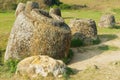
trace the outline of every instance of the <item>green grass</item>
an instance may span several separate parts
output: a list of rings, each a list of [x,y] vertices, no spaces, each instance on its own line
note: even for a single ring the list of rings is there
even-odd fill
[[[5,49],[7,41],[8,41],[8,37],[13,24],[15,19],[14,14],[13,12],[10,13],[8,12],[4,13],[0,13],[0,49]]]
[[[99,46],[98,49],[106,51],[111,50],[113,51],[120,50],[119,48],[114,46],[102,45],[103,46]]]
[[[73,51],[71,50],[73,49],[70,49],[68,54],[67,57],[65,57],[62,59],[64,63],[68,64],[68,62],[69,64],[72,59],[74,55]]]
[[[2,57],[1,59],[0,57],[0,61],[3,62],[3,58],[6,47],[8,39],[10,32],[11,29],[15,19],[14,14],[14,12],[3,12],[5,13],[0,13],[0,54]]]
[[[86,10],[88,9],[84,10],[80,9],[82,10],[62,10],[62,15],[66,22],[69,23],[70,19],[77,18],[89,18],[95,20],[97,22],[98,22],[100,17],[101,17],[102,13],[98,11],[90,10]],[[93,13],[94,13],[94,14],[93,15]]]
[[[99,0],[99,3],[98,0],[59,0],[62,1],[62,2],[67,4],[71,4],[84,5],[85,4],[86,5],[91,9],[98,10],[102,10],[104,12],[111,9],[116,8],[120,8],[119,1],[120,0]]]

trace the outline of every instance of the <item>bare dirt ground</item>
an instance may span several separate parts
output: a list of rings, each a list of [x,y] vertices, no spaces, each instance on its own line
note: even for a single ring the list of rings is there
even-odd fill
[[[78,47],[78,48],[72,48],[73,51],[74,52],[74,56],[73,59],[70,64],[68,65],[70,67],[78,70],[83,70],[86,69],[88,66],[96,65],[98,67],[100,68],[108,67],[110,63],[115,61],[120,61],[120,49],[119,48],[120,48],[120,33],[118,33],[117,35],[114,35],[114,37],[112,39],[107,39],[110,38],[110,35],[108,36],[108,34],[106,34],[106,36],[105,35],[104,36],[102,35],[102,36],[99,36],[102,42],[99,45],[91,45],[92,46]],[[108,49],[108,50],[105,49],[105,50],[104,49],[102,50],[99,47],[103,47],[104,48],[104,46],[113,46],[111,49]],[[118,48],[118,49],[116,49],[114,50],[113,48],[115,47],[115,48]],[[113,35],[111,35],[112,37]],[[106,36],[108,36],[107,38]],[[113,49],[113,50],[112,49]]]

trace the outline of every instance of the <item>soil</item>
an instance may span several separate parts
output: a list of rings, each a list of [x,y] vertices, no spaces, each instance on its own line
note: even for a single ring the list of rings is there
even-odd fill
[[[77,70],[83,70],[87,68],[88,66],[95,65],[100,68],[101,66],[101,68],[104,67],[108,67],[110,63],[116,61],[120,61],[120,48],[119,50],[120,46],[120,33],[116,35],[117,37],[113,39],[109,40],[108,38],[104,37],[100,37],[100,38],[102,42],[100,44],[96,45],[86,46],[82,47],[72,48],[73,52],[74,52],[74,56],[71,62],[68,66]],[[105,50],[100,50],[99,47],[102,46],[113,46],[119,48],[115,50],[109,50],[111,49]]]

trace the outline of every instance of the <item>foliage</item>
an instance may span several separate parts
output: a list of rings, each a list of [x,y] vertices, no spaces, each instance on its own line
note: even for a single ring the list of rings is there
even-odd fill
[[[67,57],[65,57],[62,59],[64,63],[68,64],[70,62],[74,55],[73,51],[70,49]]]
[[[99,38],[95,39],[97,40],[92,40],[92,43],[95,44],[99,44],[101,42]]]
[[[53,0],[53,4],[58,5],[62,4],[63,3],[59,1],[61,0]]]
[[[5,65],[8,69],[8,71],[11,71],[9,72],[14,73],[16,71],[17,65],[19,61],[20,60],[11,59],[7,61],[6,60],[4,67]]]
[[[114,46],[102,45],[103,46],[99,46],[98,49],[103,50],[110,50],[114,51],[119,50],[119,48]]]
[[[75,73],[72,68],[67,67],[66,70],[65,74],[64,72],[63,74],[63,78],[64,76],[65,80],[69,80],[70,75],[76,74]]]
[[[56,5],[51,6],[54,8],[58,8],[59,6],[59,8],[64,10],[69,9],[78,10],[76,9],[86,8],[88,6],[84,5],[72,5],[61,3],[62,4]]]
[[[83,41],[79,39],[73,39],[71,42],[71,47],[79,47],[84,45]]]
[[[71,6],[67,4],[60,4],[59,8],[62,9],[71,9]]]

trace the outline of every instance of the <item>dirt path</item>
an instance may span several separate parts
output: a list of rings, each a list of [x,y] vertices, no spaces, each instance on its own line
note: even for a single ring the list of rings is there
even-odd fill
[[[120,61],[120,49],[116,50],[100,50],[99,47],[102,46],[112,46],[120,48],[120,36],[119,36],[120,34],[119,34],[116,36],[118,37],[112,40],[106,40],[105,38],[101,38],[102,42],[101,44],[97,45],[89,46],[85,47],[73,48],[72,49],[74,53],[74,55],[73,59],[69,65],[68,66],[75,69],[80,70],[86,69],[88,66],[95,65],[99,67],[103,67],[107,66],[106,67],[112,62],[116,61]]]

